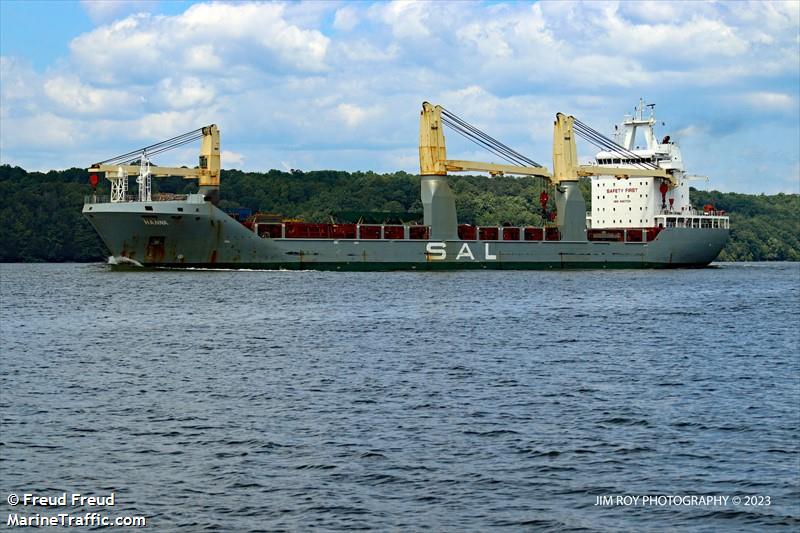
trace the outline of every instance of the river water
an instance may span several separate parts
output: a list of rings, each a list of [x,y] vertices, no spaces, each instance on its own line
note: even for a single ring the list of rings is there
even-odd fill
[[[0,265],[2,296],[2,371],[0,379],[0,518],[82,511],[146,516],[148,527],[159,531],[338,530],[342,529],[468,531],[495,529],[543,531],[645,531],[798,530],[800,526],[800,264],[733,263],[700,270],[630,271],[383,273],[180,271],[120,271],[101,264]],[[115,506],[54,508],[7,504],[8,494],[64,494],[115,495]],[[682,497],[718,496],[716,501]]]

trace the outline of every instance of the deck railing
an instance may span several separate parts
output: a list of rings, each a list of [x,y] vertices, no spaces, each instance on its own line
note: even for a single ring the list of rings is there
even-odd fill
[[[174,201],[187,200],[187,195],[183,194],[161,193],[152,194],[151,202]],[[88,195],[84,197],[84,204],[110,203],[112,198],[108,195]],[[116,203],[140,202],[138,195],[126,195],[123,200]]]
[[[695,216],[669,215],[660,215],[655,217],[656,226],[667,228],[689,228],[712,229],[730,229],[730,220],[728,216],[722,215],[712,215],[707,213],[703,213]]]

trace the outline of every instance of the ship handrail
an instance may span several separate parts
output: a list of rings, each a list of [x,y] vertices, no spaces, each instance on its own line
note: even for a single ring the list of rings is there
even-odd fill
[[[158,193],[153,193],[148,203],[153,202],[176,201],[183,201],[188,198],[188,194]],[[111,195],[102,195],[94,194],[84,196],[84,205],[90,204],[111,203]],[[127,203],[142,202],[137,195],[125,195],[123,200],[114,203]]]
[[[654,217],[655,224],[660,227],[669,228],[706,229],[730,229],[730,217],[726,215],[710,215],[706,213],[692,215],[672,213],[670,214],[661,214]]]

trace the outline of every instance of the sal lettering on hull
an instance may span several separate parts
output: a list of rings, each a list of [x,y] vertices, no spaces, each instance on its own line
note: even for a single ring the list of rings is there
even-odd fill
[[[441,261],[447,259],[447,243],[443,242],[428,242],[426,246],[426,250],[425,254],[429,260]],[[456,257],[456,262],[466,258],[475,261],[475,257],[468,243],[463,243]],[[485,243],[484,252],[484,260],[490,261],[498,259],[496,254],[492,254],[490,248],[490,243]]]
[[[446,252],[446,243],[442,242],[428,242],[426,246],[426,255],[429,260],[445,260],[447,255]]]
[[[467,256],[469,259],[474,261],[474,256],[468,244],[469,243],[464,243],[461,248],[456,258],[457,261]]]

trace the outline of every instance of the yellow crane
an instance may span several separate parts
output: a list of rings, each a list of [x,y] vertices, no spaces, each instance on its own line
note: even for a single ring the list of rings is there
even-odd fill
[[[585,202],[578,186],[579,177],[597,175],[608,175],[624,178],[639,176],[661,177],[672,187],[677,183],[670,173],[651,164],[642,164],[645,168],[629,168],[587,165],[580,165],[577,156],[574,126],[576,118],[558,113],[554,122],[553,143],[553,172],[526,157],[482,132],[440,106],[424,101],[420,117],[419,157],[422,180],[421,188],[425,224],[430,225],[432,238],[445,240],[457,238],[457,220],[453,195],[444,176],[449,172],[477,171],[488,172],[493,176],[506,174],[517,175],[537,176],[547,179],[555,188],[557,224],[564,240],[586,240]],[[448,159],[443,128],[446,124],[456,131],[485,147],[512,164],[504,164]],[[582,131],[586,126],[581,124]]]
[[[655,168],[642,169],[588,165],[579,165],[573,129],[574,117],[558,113],[554,122],[553,145],[553,172],[542,166],[515,165],[447,159],[445,141],[442,125],[443,107],[424,102],[421,110],[419,151],[421,175],[445,175],[449,172],[476,171],[485,171],[494,176],[507,174],[537,176],[547,178],[552,184],[557,185],[564,181],[577,181],[579,177],[598,175],[607,175],[623,178],[642,176],[660,177],[674,183],[672,175],[666,170]]]
[[[118,201],[124,201],[120,195],[127,187],[127,175],[138,173],[137,181],[139,185],[139,201],[150,201],[150,177],[181,176],[187,179],[197,179],[200,193],[215,204],[218,202],[219,194],[221,161],[220,156],[220,133],[215,123],[161,142],[114,157],[92,165],[88,170],[92,174],[104,174],[112,183],[112,201],[114,201],[114,192],[116,187]],[[164,167],[151,165],[149,158],[153,156],[197,140],[201,139],[198,166],[194,168],[180,167]]]

